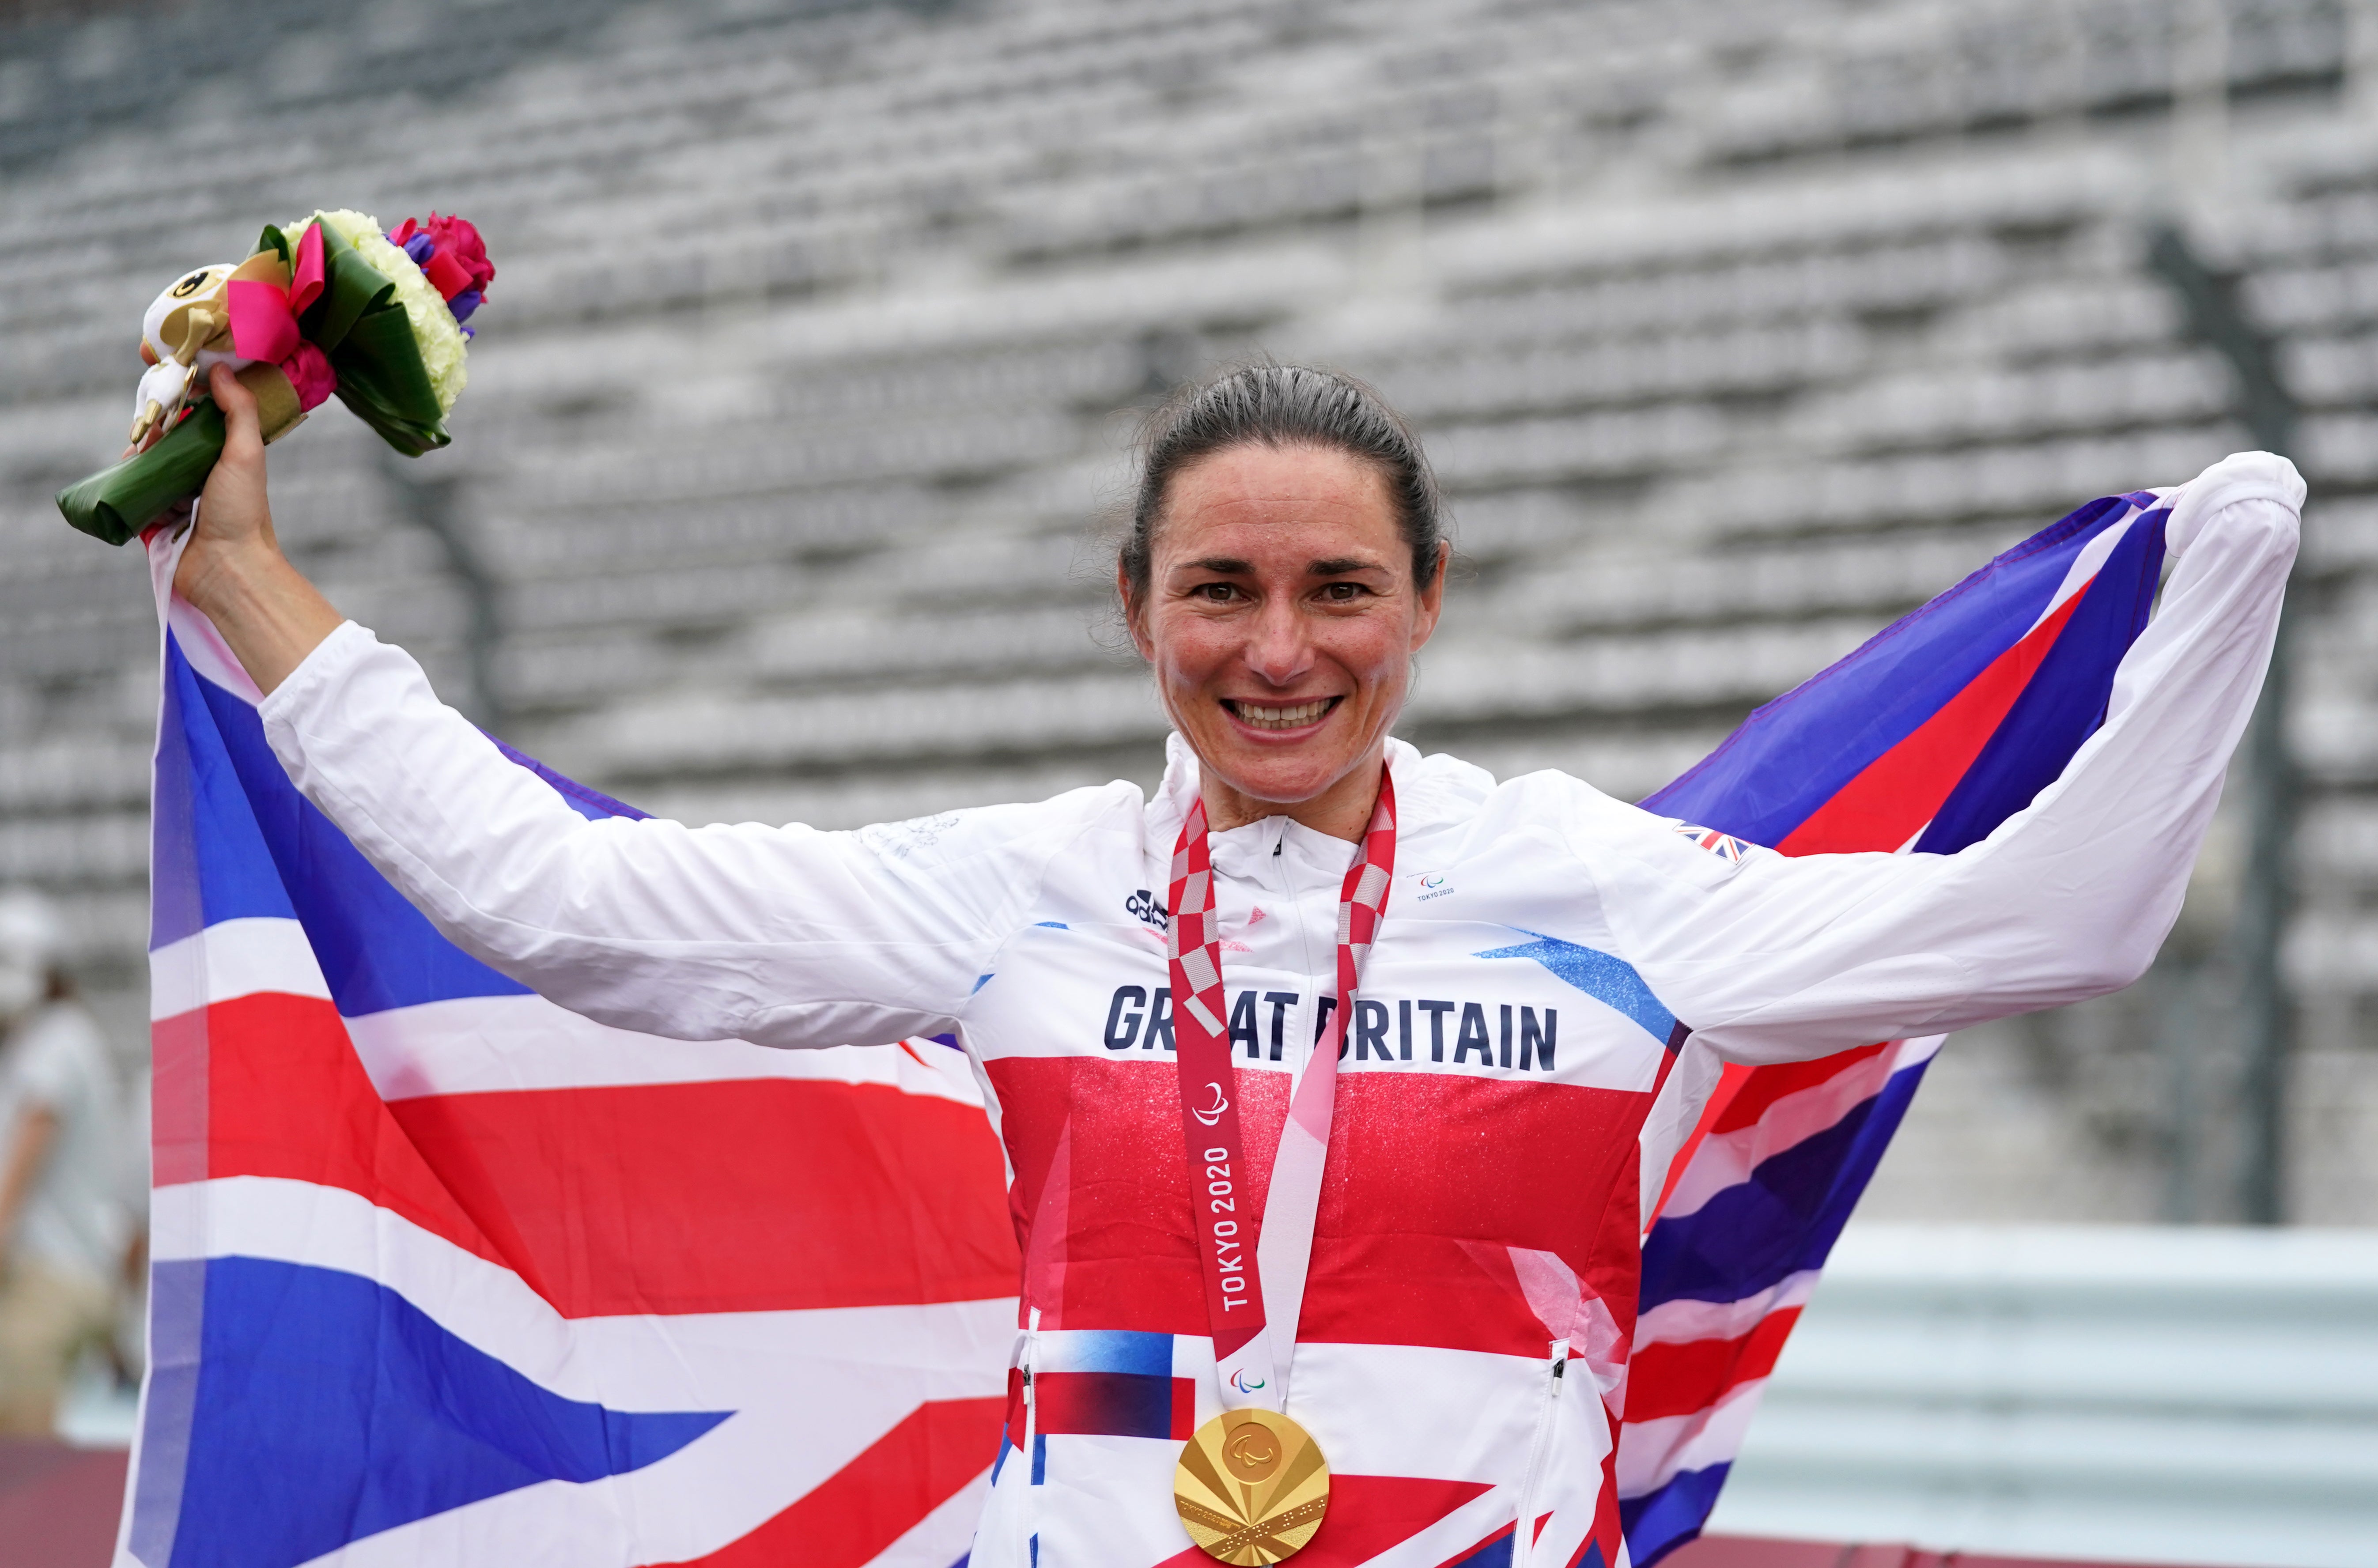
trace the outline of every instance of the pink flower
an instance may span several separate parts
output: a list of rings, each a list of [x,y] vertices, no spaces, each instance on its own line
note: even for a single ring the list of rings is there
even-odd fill
[[[309,412],[321,403],[336,389],[337,378],[324,353],[313,342],[301,341],[292,353],[279,363],[279,368],[290,382],[302,412]]]
[[[474,225],[459,216],[433,213],[426,223],[408,217],[389,238],[414,257],[430,281],[450,302],[462,293],[477,292],[483,298],[486,287],[497,273],[486,255],[484,243]],[[412,243],[422,237],[430,242],[427,248]],[[425,247],[431,252],[426,258],[418,253]]]

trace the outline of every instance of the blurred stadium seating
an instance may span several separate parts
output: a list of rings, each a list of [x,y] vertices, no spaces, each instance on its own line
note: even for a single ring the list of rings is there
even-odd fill
[[[49,494],[113,456],[128,415],[137,315],[178,268],[242,252],[259,222],[323,205],[472,215],[500,265],[449,452],[393,461],[334,409],[274,452],[281,528],[342,608],[421,653],[446,691],[517,745],[649,808],[683,817],[859,822],[1157,772],[1159,714],[1105,621],[1109,566],[1088,526],[1118,499],[1132,412],[1216,357],[1255,351],[1335,362],[1372,377],[1422,423],[1455,500],[1467,566],[1406,730],[1501,772],[1557,765],[1632,797],[1687,765],[1743,714],[2034,528],[2096,493],[2176,481],[2242,444],[2224,363],[2183,338],[2178,306],[2142,265],[2148,222],[2180,221],[2285,344],[2312,485],[2291,740],[2311,773],[2288,955],[2300,1014],[2287,1184],[2291,1215],[2326,1224],[2378,1221],[2378,23],[2359,0],[1807,0],[1773,5],[1027,0],[860,6],[776,0],[379,0],[360,8],[199,0],[19,19],[0,51],[0,880],[32,880],[71,899],[84,966],[126,1045],[138,1040],[153,628],[139,564],[64,529]],[[2212,980],[2241,859],[2233,832],[2208,853],[2168,964],[2125,998],[1984,1032],[1947,1053],[1869,1207],[1903,1218],[2221,1219],[2234,1214],[2236,1065]]]
[[[2378,1236],[2366,1230],[1856,1224],[1848,1228],[1777,1368],[1711,1522],[1721,1533],[1821,1538],[1847,1534],[2023,1555],[2289,1568],[2362,1568],[2378,1530]]]

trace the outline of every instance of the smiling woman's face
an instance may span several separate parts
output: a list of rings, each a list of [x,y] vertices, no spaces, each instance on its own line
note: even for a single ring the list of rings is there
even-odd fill
[[[1434,630],[1441,605],[1442,569],[1419,582],[1385,482],[1376,468],[1336,449],[1249,444],[1224,449],[1182,470],[1171,480],[1152,542],[1148,589],[1137,597],[1124,585],[1134,641],[1152,665],[1167,712],[1200,760],[1208,812],[1219,830],[1273,814],[1289,814],[1320,830],[1355,838],[1367,821],[1383,744],[1408,692],[1411,657]]]

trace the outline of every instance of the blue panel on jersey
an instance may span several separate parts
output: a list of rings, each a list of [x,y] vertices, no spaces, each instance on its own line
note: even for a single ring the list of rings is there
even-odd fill
[[[1170,1380],[1172,1374],[1173,1339],[1170,1334],[1130,1331],[1072,1331],[1046,1335],[1040,1340],[1040,1368],[1051,1371],[1121,1373]]]
[[[453,1335],[393,1291],[356,1275],[257,1258],[223,1258],[161,1264],[158,1268],[204,1272],[200,1368],[170,1568],[288,1568],[381,1531],[543,1481],[585,1482],[642,1468],[675,1453],[726,1419],[729,1412],[626,1413],[561,1397]]]
[[[1633,966],[1607,952],[1531,932],[1537,940],[1531,943],[1481,952],[1473,955],[1484,959],[1516,958],[1534,961],[1568,984],[1636,1022],[1664,1047],[1678,1025],[1675,1016],[1661,1003]]]

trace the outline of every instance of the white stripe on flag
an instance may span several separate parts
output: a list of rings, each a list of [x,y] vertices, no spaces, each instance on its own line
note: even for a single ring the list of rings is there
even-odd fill
[[[151,1196],[158,1261],[240,1256],[318,1267],[375,1280],[419,1308],[451,1334],[559,1394],[625,1409],[741,1408],[751,1393],[727,1364],[715,1386],[688,1386],[689,1347],[728,1340],[746,1380],[765,1384],[776,1366],[846,1359],[888,1371],[884,1344],[911,1344],[949,1320],[969,1324],[966,1342],[980,1354],[954,1353],[938,1362],[938,1377],[971,1385],[959,1394],[993,1394],[1005,1388],[1001,1349],[1013,1334],[1014,1297],[972,1302],[798,1311],[563,1318],[519,1275],[347,1191],[288,1179],[236,1177],[158,1189]]]
[[[263,696],[210,622],[177,597],[170,603],[168,624],[194,673],[250,705],[259,705]]]
[[[1771,1288],[1734,1302],[1714,1302],[1683,1299],[1663,1303],[1643,1313],[1638,1322],[1633,1342],[1638,1349],[1648,1345],[1734,1339],[1748,1333],[1772,1311],[1805,1304],[1820,1275],[1817,1269],[1794,1273]]]
[[[455,999],[352,1017],[345,1023],[367,1072],[383,1098],[395,1102],[426,1095],[767,1079],[795,1079],[888,1085],[907,1092],[979,1107],[982,1095],[963,1053],[927,1041],[915,1046],[916,1057],[895,1045],[786,1050],[731,1041],[689,1042],[659,1038],[596,1023],[533,994]]]
[[[2144,513],[2134,510],[2130,518],[2102,531],[2076,554],[2063,580],[2024,635],[2043,623],[2074,595],[2087,586]]]
[[[1758,1164],[1837,1125],[1859,1105],[1876,1096],[1891,1076],[1892,1055],[1887,1051],[1846,1068],[1822,1082],[1771,1102],[1754,1123],[1703,1138],[1662,1211],[1662,1218],[1675,1218],[1693,1214],[1719,1193],[1745,1181]]]
[[[1767,1381],[1763,1379],[1737,1385],[1703,1411],[1626,1425],[1616,1461],[1617,1491],[1622,1498],[1639,1497],[1657,1489],[1679,1473],[1705,1468],[1713,1464],[1731,1462],[1738,1452]]]
[[[153,1021],[173,1017],[215,1003],[266,992],[327,999],[330,992],[299,921],[283,917],[245,917],[222,921],[190,936],[154,950],[149,957],[151,978],[150,1016]]]

